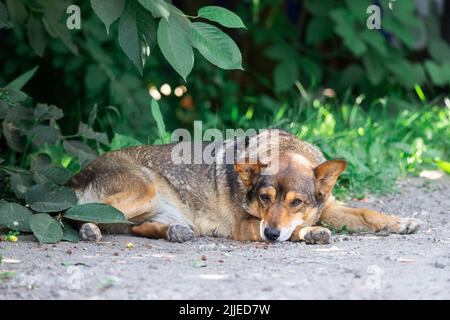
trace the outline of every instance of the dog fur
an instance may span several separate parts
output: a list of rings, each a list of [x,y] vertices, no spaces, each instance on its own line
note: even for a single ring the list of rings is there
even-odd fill
[[[178,144],[137,146],[107,153],[98,158],[70,180],[69,185],[75,189],[79,204],[97,202],[109,204],[120,210],[135,225],[115,224],[99,225],[100,230],[115,233],[130,232],[137,236],[183,242],[202,235],[231,238],[237,240],[261,241],[265,240],[282,241],[304,241],[311,244],[329,243],[331,234],[330,229],[340,229],[345,225],[349,230],[405,234],[415,232],[419,229],[420,221],[410,218],[402,218],[377,212],[369,209],[350,208],[336,201],[332,195],[333,186],[348,164],[343,160],[326,160],[318,148],[286,132],[277,130],[266,130],[258,135],[246,140],[245,144],[264,135],[278,134],[277,152],[266,159],[266,164],[260,161],[252,162],[245,158],[230,165],[216,160],[213,164],[174,164],[171,157],[173,148]],[[278,169],[276,173],[263,175],[262,171],[276,155],[278,159]],[[237,140],[224,141],[222,146],[235,147]],[[265,148],[275,149],[266,144]]]

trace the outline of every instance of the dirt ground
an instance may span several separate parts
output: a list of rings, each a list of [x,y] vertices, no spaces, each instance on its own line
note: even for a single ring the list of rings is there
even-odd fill
[[[0,284],[0,299],[425,299],[450,299],[450,179],[446,178],[435,181],[416,179],[399,181],[399,194],[380,198],[370,198],[362,202],[354,202],[354,206],[366,206],[399,215],[416,217],[425,222],[418,234],[410,235],[333,235],[332,244],[322,246],[299,243],[245,243],[213,238],[201,238],[182,244],[124,236],[105,236],[99,244],[82,242],[75,244],[64,242],[54,245],[38,245],[32,236],[21,236],[18,243],[0,242],[0,252],[3,256],[3,263],[0,269],[17,272],[14,276]]]

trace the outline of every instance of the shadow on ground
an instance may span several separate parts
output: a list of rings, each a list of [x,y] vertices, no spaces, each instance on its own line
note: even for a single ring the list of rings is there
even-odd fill
[[[450,299],[450,233],[448,229],[450,214],[450,179],[435,180],[409,179],[399,182],[399,194],[376,199],[371,197],[364,202],[354,202],[354,206],[366,206],[402,216],[413,216],[426,222],[418,234],[382,236],[367,235],[361,236],[334,235],[331,244],[322,246],[293,243],[268,244],[264,243],[241,243],[224,239],[202,238],[182,244],[124,236],[105,236],[100,244],[81,242],[75,245],[65,242],[54,245],[39,246],[32,236],[22,236],[17,243],[0,242],[0,253],[3,257],[2,269],[16,272],[14,277],[0,284],[0,296],[4,299],[204,299],[412,299]]]

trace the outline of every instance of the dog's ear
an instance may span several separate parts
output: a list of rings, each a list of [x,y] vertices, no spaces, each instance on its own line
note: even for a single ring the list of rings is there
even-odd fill
[[[245,187],[248,187],[256,182],[257,179],[261,172],[261,169],[266,167],[267,165],[262,163],[258,160],[254,163],[250,163],[249,159],[247,157],[244,162],[241,162],[235,163],[234,167],[240,178],[242,182]]]
[[[347,166],[347,162],[344,160],[330,160],[321,164],[314,169],[315,177],[316,197],[319,199],[323,199],[330,194],[340,174],[344,171]]]

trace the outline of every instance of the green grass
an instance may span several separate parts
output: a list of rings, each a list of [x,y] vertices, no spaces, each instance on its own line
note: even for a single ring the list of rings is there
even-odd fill
[[[340,196],[361,198],[368,193],[382,194],[395,191],[395,182],[399,176],[414,175],[425,169],[437,169],[438,161],[448,161],[450,146],[450,111],[447,107],[427,105],[411,105],[404,102],[404,107],[394,106],[390,101],[385,100],[369,107],[370,112],[365,111],[358,103],[345,103],[339,106],[314,101],[312,110],[305,108],[303,112],[307,117],[305,122],[304,116],[299,116],[300,121],[293,121],[287,126],[301,138],[313,142],[319,146],[328,158],[345,158],[349,163],[348,169],[342,174],[336,188],[336,194]]]

